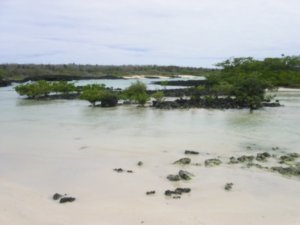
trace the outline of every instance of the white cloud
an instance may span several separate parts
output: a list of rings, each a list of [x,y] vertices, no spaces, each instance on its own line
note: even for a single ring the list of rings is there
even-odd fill
[[[71,62],[82,63],[115,64],[168,64],[198,66],[210,66],[214,63],[232,56],[250,56],[259,57],[278,56],[282,53],[293,55],[299,54],[300,44],[300,16],[298,12],[300,2],[296,0],[214,0],[207,1],[201,0],[168,0],[162,1],[152,0],[24,0],[0,0],[0,63],[10,62],[55,63],[67,63]]]

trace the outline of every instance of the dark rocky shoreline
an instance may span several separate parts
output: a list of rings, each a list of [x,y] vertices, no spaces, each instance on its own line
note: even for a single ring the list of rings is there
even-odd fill
[[[246,104],[235,99],[231,98],[213,98],[208,100],[206,99],[200,99],[196,101],[195,101],[188,99],[178,99],[174,101],[160,101],[162,102],[153,101],[153,107],[160,109],[180,109],[197,108],[201,108],[222,109],[241,109],[248,108],[250,107]],[[267,107],[277,107],[281,106],[279,102],[264,102],[263,101],[262,106]]]

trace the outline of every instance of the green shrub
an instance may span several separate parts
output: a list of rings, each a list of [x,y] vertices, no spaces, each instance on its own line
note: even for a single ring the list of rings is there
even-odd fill
[[[61,93],[66,94],[77,91],[77,89],[73,83],[70,83],[66,81],[60,81],[56,82],[53,82],[51,86],[51,91],[57,93]]]
[[[156,91],[153,95],[152,93],[152,97],[158,102],[159,102],[163,101],[164,97],[164,92],[162,91]]]
[[[124,90],[123,94],[124,98],[137,103],[143,106],[149,99],[149,97],[146,91],[147,91],[147,88],[145,84],[139,81],[135,81],[137,82],[131,84],[129,87]]]
[[[118,95],[112,91],[110,90],[105,89],[105,86],[103,85],[97,85],[93,84],[95,85],[88,85],[84,87],[82,92],[80,96],[80,99],[89,101],[92,105],[94,107],[95,107],[97,102],[101,102],[101,106],[104,107],[109,107],[116,106],[118,102]]]
[[[49,94],[51,91],[51,86],[49,82],[42,80],[41,81],[33,82],[35,83],[24,84],[17,86],[15,89],[19,95],[20,94],[22,96],[26,96],[29,98],[36,98],[49,95]]]

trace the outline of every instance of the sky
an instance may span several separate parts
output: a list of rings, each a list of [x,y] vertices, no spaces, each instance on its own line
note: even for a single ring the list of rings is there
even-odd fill
[[[259,59],[267,57],[279,57],[283,54],[288,55],[300,55],[300,0],[294,0],[0,0],[0,63],[30,63],[57,64],[68,63],[118,65],[130,64],[139,65],[151,64],[202,67],[213,67],[215,63],[223,61],[231,57],[244,57],[251,56]]]

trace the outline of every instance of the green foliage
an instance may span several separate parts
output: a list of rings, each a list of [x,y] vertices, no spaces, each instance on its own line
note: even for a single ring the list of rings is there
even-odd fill
[[[233,82],[236,76],[245,75],[253,73],[259,74],[257,79],[262,79],[269,82],[275,86],[300,87],[300,56],[287,56],[280,58],[266,58],[263,60],[256,60],[250,57],[246,58],[235,58],[228,60],[216,65],[222,68],[222,72],[219,78],[222,77],[222,79],[229,82]]]
[[[158,102],[159,102],[163,101],[164,97],[164,92],[162,91],[157,91],[151,96]]]
[[[146,92],[144,93],[140,93],[135,95],[135,100],[139,105],[144,106],[145,104],[149,99],[149,97],[147,93]]]
[[[200,99],[201,95],[203,95],[203,92],[204,94],[207,88],[205,86],[201,85],[200,85],[199,86],[191,88],[191,101],[194,102],[198,102]]]
[[[165,81],[161,81],[160,85],[163,86],[167,86],[169,82],[166,80]]]
[[[219,95],[230,95],[232,93],[233,89],[233,85],[225,81],[219,81],[221,82],[212,86],[212,91],[215,95],[217,97]]]
[[[134,82],[136,83],[132,83],[129,87],[124,90],[123,94],[125,98],[131,101],[138,103],[138,104],[143,106],[149,99],[149,97],[146,91],[147,91],[147,88],[145,84],[139,81]]]
[[[164,66],[158,66],[154,65],[142,66],[131,65],[117,66],[93,65],[64,64],[59,65],[45,64],[41,64],[37,65],[33,64],[0,64],[0,70],[3,70],[5,73],[5,77],[12,79],[16,79],[21,80],[28,77],[46,80],[48,77],[51,78],[55,77],[57,78],[61,77],[63,79],[70,80],[74,77],[95,77],[111,76],[118,77],[143,74],[144,75],[163,75],[170,76],[183,74],[196,75],[202,76],[215,70],[213,69],[209,69],[190,67]]]
[[[25,84],[17,86],[15,89],[19,95],[20,94],[21,96],[25,96],[24,95],[30,98],[35,98],[43,96],[48,96],[51,91],[51,84],[48,82],[42,80],[33,83]]]
[[[104,90],[106,91],[103,91],[100,97],[101,105],[103,107],[109,107],[116,106],[118,104],[118,100],[119,98],[117,94],[112,91],[108,90]]]
[[[52,84],[51,91],[53,92],[67,94],[72,92],[76,92],[77,90],[77,89],[73,83],[70,83],[66,81],[59,81],[57,82],[53,82]]]
[[[15,89],[19,95],[23,96],[27,96],[29,98],[38,98],[47,96],[51,93],[55,93],[68,94],[68,93],[77,91],[77,89],[73,83],[69,83],[64,81],[54,82],[49,82],[42,80],[36,82],[18,85]]]
[[[237,100],[243,104],[246,104],[249,108],[254,109],[261,107],[261,104],[264,99],[265,95],[265,90],[268,88],[272,88],[272,85],[268,82],[264,80],[259,77],[259,74],[255,73],[253,73],[246,76],[239,76],[235,81],[232,88],[232,93],[236,98]]]
[[[84,87],[82,92],[80,96],[80,99],[89,101],[91,103],[93,107],[95,107],[97,102],[101,102],[101,106],[104,107],[109,107],[116,106],[118,102],[118,95],[112,91],[105,88],[105,85],[91,84],[93,85],[88,85]]]
[[[101,101],[101,97],[102,97],[106,90],[104,85],[93,84],[91,85],[87,85],[83,87],[83,90],[80,96],[80,99],[89,101],[92,105],[92,106],[96,106],[96,102],[97,102]]]

